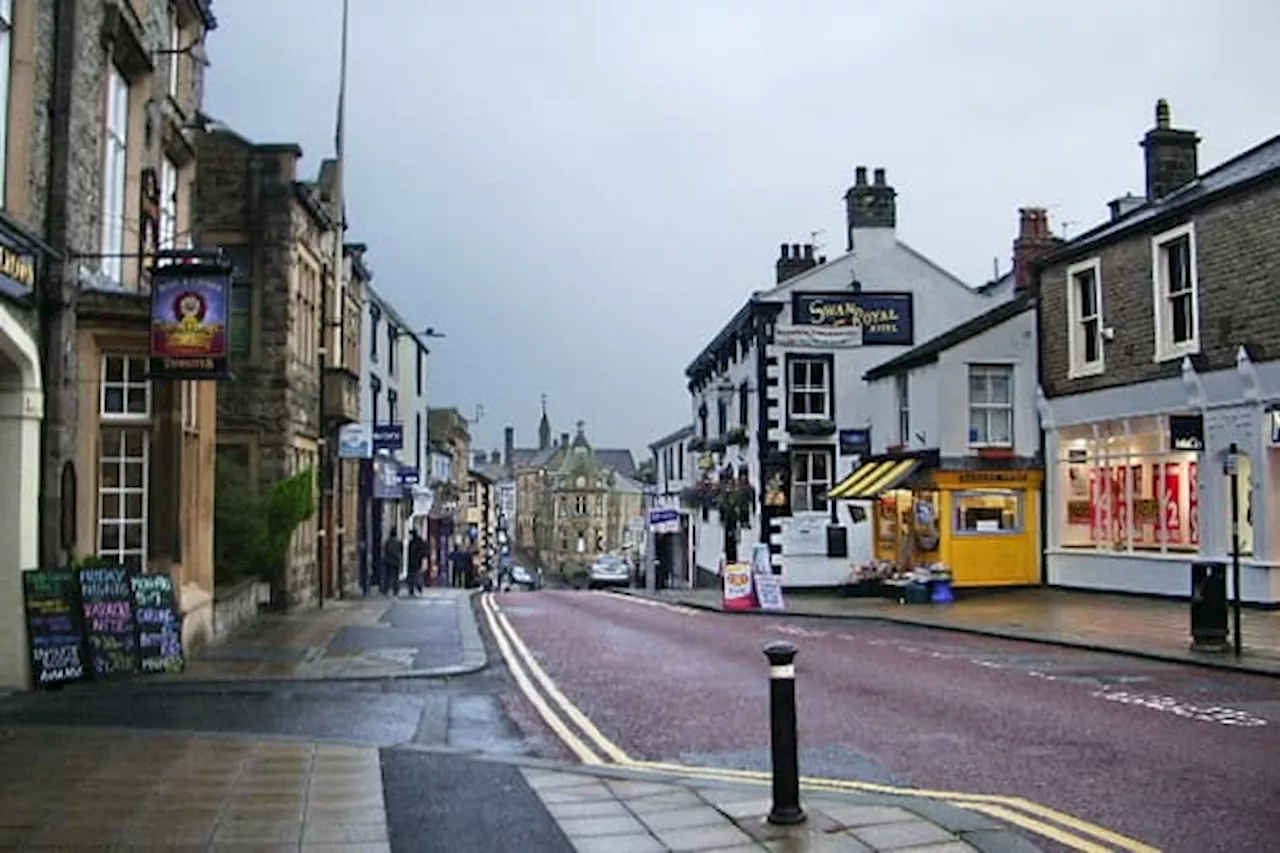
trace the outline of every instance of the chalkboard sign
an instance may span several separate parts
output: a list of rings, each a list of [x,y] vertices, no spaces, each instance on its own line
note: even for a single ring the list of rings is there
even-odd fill
[[[77,580],[74,569],[56,569],[29,570],[22,573],[25,611],[31,657],[33,681],[36,687],[47,687],[82,680],[86,675],[82,622]]]
[[[99,679],[135,673],[138,666],[137,631],[132,582],[133,570],[124,566],[97,566],[80,568],[79,578],[88,660],[94,677]]]
[[[138,638],[138,653],[141,672],[145,674],[152,673],[181,672],[184,667],[181,627],[181,620],[177,612],[173,581],[168,574],[137,574],[132,577],[132,582]]]

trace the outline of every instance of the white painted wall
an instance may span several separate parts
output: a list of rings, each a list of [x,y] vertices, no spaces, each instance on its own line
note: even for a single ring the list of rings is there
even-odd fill
[[[404,448],[394,455],[402,465],[413,467],[417,462],[421,479],[425,482],[429,474],[429,464],[427,415],[429,380],[429,356],[423,356],[423,378],[420,393],[417,381],[417,353],[419,348],[426,349],[426,342],[415,333],[420,330],[406,321],[371,285],[366,285],[361,336],[360,418],[365,422],[373,421],[373,378],[377,378],[381,387],[377,408],[378,421],[386,424],[388,416],[387,389],[396,389],[398,417],[404,428]],[[389,374],[387,329],[389,325],[407,331],[396,339],[395,376]],[[415,436],[415,415],[421,416],[421,436]],[[377,360],[371,358],[373,335],[377,335]],[[377,307],[378,322],[375,329],[373,305]],[[420,441],[420,455],[415,449],[415,437]]]
[[[40,437],[43,401],[38,350],[35,342],[7,306],[0,304],[0,466],[5,472],[5,488],[0,489],[0,688],[26,689],[29,685],[30,671],[22,589],[22,570],[38,567],[38,528]]]
[[[938,448],[943,457],[956,457],[976,453],[968,445],[968,376],[970,366],[976,364],[1007,364],[1013,366],[1013,424],[1014,452],[1020,456],[1034,456],[1039,450],[1039,418],[1035,402],[1038,377],[1034,311],[1030,309],[939,354],[937,361],[907,371],[912,439],[908,449]],[[872,448],[876,454],[897,443],[898,417],[895,378],[890,375],[870,383],[872,399],[876,401],[872,417]],[[922,442],[915,437],[922,433],[926,439]]]

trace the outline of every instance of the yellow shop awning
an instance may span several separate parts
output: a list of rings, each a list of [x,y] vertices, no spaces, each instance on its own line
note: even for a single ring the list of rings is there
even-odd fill
[[[873,499],[886,491],[897,487],[922,465],[922,459],[912,459],[889,460],[868,462],[857,469],[829,491],[829,497],[836,499]]]

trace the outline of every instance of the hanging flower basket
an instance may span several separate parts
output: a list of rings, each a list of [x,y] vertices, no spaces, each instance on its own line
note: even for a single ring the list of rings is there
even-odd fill
[[[834,421],[827,419],[801,419],[793,418],[788,420],[787,429],[790,434],[799,436],[818,437],[825,437],[834,434],[836,428]]]
[[[691,508],[712,508],[716,501],[716,484],[704,479],[692,486],[685,488],[681,493],[681,502]]]
[[[717,438],[710,439],[707,446],[707,450],[711,453],[715,454],[719,454],[724,452],[726,448],[726,443],[724,438],[720,437],[715,437]]]
[[[688,450],[695,453],[704,451],[706,448],[706,439],[701,436],[695,436],[689,440],[687,446]]]
[[[735,427],[728,432],[724,439],[726,446],[745,446],[749,444],[749,438],[745,427]]]
[[[745,478],[719,481],[716,499],[716,508],[720,515],[722,524],[728,527],[738,528],[749,525],[756,504],[757,496],[756,491]]]

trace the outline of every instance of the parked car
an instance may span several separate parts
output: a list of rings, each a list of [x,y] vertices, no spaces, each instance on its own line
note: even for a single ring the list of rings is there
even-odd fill
[[[509,588],[515,590],[534,591],[542,587],[542,579],[541,572],[517,564],[512,566],[509,571]]]
[[[597,589],[611,587],[630,586],[630,566],[624,558],[614,555],[608,555],[599,558],[592,563],[588,573],[588,589]]]

